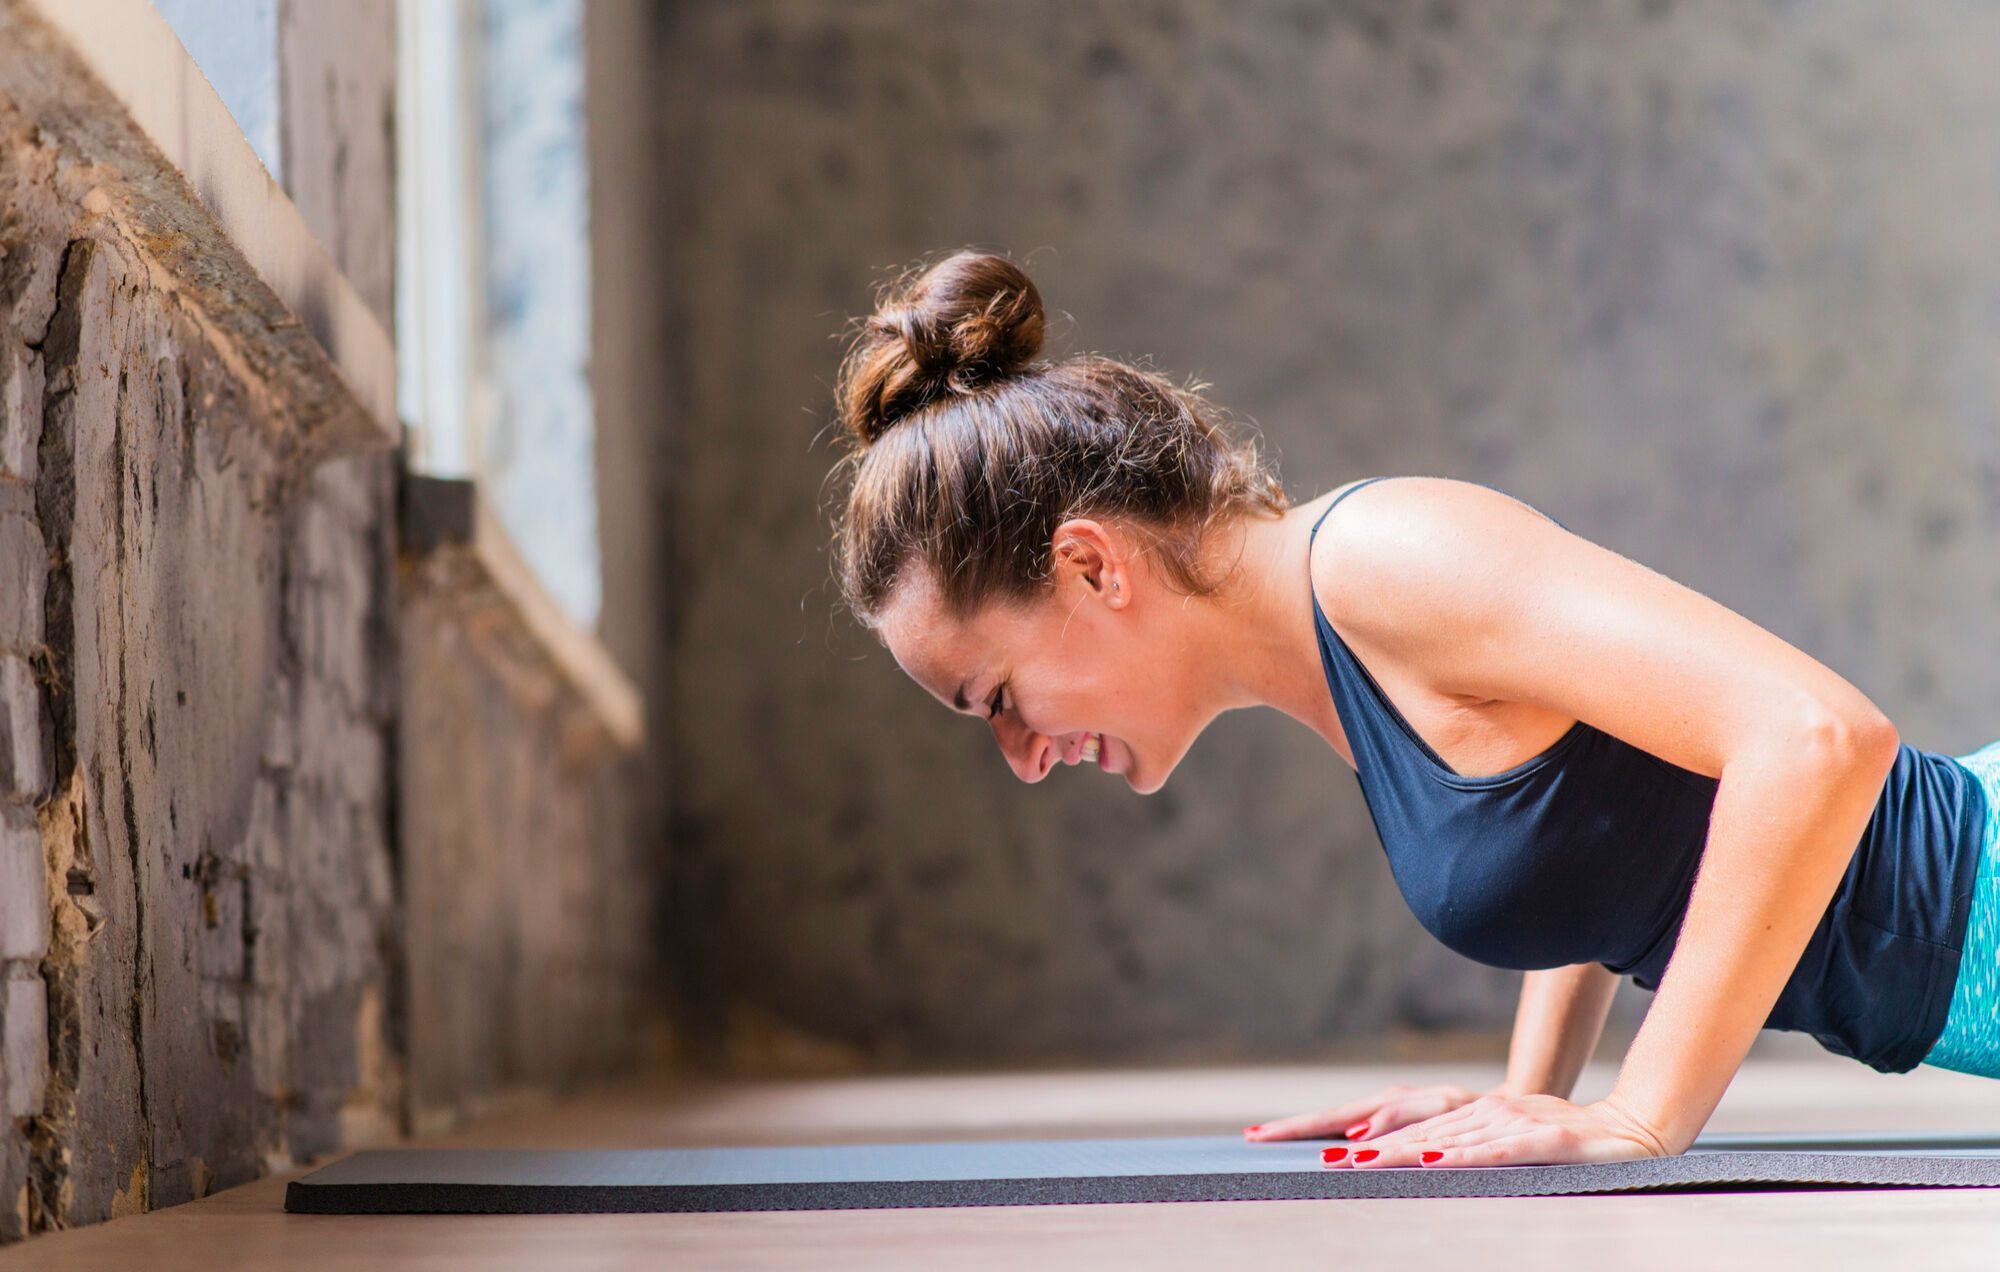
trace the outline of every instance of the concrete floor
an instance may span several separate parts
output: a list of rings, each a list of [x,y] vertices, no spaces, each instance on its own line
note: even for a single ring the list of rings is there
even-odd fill
[[[423,1268],[858,1267],[1275,1266],[1621,1268],[1971,1268],[2000,1268],[2000,1190],[1937,1190],[1070,1206],[688,1215],[326,1217],[282,1214],[285,1177],[270,1178],[177,1208],[49,1236],[0,1252],[0,1269],[323,1267]],[[910,1139],[1218,1133],[1403,1081],[1491,1082],[1492,1064],[1300,1067],[801,1080],[622,1088],[554,1107],[497,1117],[431,1143],[459,1146],[627,1147]],[[1750,1062],[1711,1121],[1709,1130],[1990,1129],[2000,1134],[2000,1082],[1926,1069],[1892,1077],[1828,1056]],[[1608,1090],[1616,1069],[1593,1065],[1575,1094],[1586,1101]]]

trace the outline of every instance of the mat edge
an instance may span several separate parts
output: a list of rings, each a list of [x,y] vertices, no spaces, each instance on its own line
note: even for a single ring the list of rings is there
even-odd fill
[[[2000,1187],[2000,1158],[1956,1158],[1989,1166],[1984,1178],[1918,1178],[1907,1167],[1925,1158],[1847,1158],[1834,1169],[1813,1154],[1715,1154],[1698,1162],[1685,1156],[1583,1165],[1455,1168],[1488,1184],[1505,1181],[1508,1186],[1447,1193],[1411,1193],[1398,1190],[1396,1177],[1414,1169],[1434,1173],[1447,1168],[1407,1167],[1333,1171],[1236,1172],[1180,1175],[1091,1176],[1088,1196],[1080,1196],[1073,1177],[962,1180],[840,1181],[730,1184],[477,1184],[452,1183],[288,1184],[284,1209],[299,1214],[689,1213],[1212,1201],[1564,1196],[1715,1188],[1727,1192],[1729,1184],[1792,1185],[1801,1190],[1896,1188]],[[1379,1185],[1355,1189],[1355,1183],[1380,1175]]]

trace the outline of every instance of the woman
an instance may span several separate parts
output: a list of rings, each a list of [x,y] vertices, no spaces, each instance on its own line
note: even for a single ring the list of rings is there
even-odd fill
[[[1159,790],[1202,728],[1223,710],[1267,704],[1301,721],[1353,766],[1401,892],[1429,931],[1468,958],[1527,971],[1504,1081],[1490,1091],[1403,1087],[1245,1130],[1254,1141],[1344,1135],[1366,1149],[1327,1148],[1329,1163],[1363,1168],[1607,1161],[1684,1152],[1710,1115],[1761,1027],[1794,1029],[1885,1073],[1931,1064],[2000,1076],[2000,899],[1988,873],[2000,827],[2000,743],[1964,758],[1913,749],[1854,685],[1746,619],[1483,485],[1429,477],[1367,478],[1293,508],[1251,443],[1230,438],[1198,391],[1101,356],[1041,362],[1042,301],[1028,277],[1001,256],[963,251],[896,282],[848,349],[836,389],[853,481],[836,526],[836,566],[847,603],[921,686],[956,711],[984,719],[1018,777],[1037,782],[1055,765],[1093,761],[1143,794]],[[1619,975],[1657,994],[1609,1095],[1585,1106],[1566,1099],[1596,1042]]]

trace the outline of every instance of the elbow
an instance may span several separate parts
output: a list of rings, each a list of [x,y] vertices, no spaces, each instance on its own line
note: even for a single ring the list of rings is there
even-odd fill
[[[1801,733],[1816,753],[1835,763],[1843,762],[1877,771],[1885,776],[1893,767],[1901,748],[1900,734],[1888,717],[1870,703],[1864,702],[1859,708],[1845,711],[1819,706],[1808,712]]]

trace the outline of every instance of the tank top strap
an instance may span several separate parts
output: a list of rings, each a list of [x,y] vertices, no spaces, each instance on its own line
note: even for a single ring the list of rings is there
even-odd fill
[[[1309,533],[1309,543],[1315,540],[1320,525],[1331,512],[1342,500],[1365,486],[1384,479],[1392,475],[1381,475],[1362,480],[1351,485],[1335,498],[1314,522]]]
[[[1307,580],[1329,690],[1356,755],[1357,771],[1367,762],[1386,772],[1428,774],[1466,786],[1492,778],[1470,779],[1458,774],[1415,729],[1366,666],[1343,639],[1320,607],[1309,572]],[[1313,523],[1309,545],[1326,517],[1340,501],[1365,486],[1395,475],[1390,473],[1356,482],[1338,495]],[[1558,520],[1495,487],[1486,486],[1560,526]],[[1581,720],[1572,736],[1583,728]]]
[[[1345,498],[1366,486],[1395,476],[1393,473],[1368,478],[1354,483],[1340,493],[1316,519],[1309,532],[1309,543],[1315,540],[1318,529],[1329,514]],[[1485,483],[1470,482],[1508,497],[1567,531],[1567,526],[1554,516],[1506,492]]]
[[[1307,581],[1329,691],[1356,756],[1357,774],[1362,767],[1421,768],[1427,763],[1438,772],[1455,776],[1454,772],[1409,723],[1363,663],[1346,644],[1318,604],[1309,571]],[[1320,524],[1339,502],[1355,491],[1393,475],[1382,475],[1357,482],[1341,492],[1313,524],[1308,543],[1315,539]],[[1414,748],[1418,756],[1409,756],[1404,748]]]

